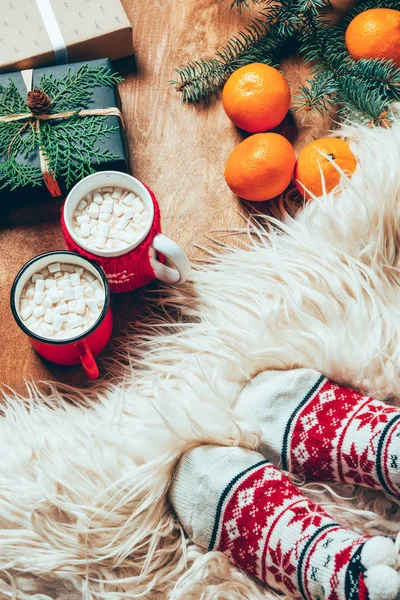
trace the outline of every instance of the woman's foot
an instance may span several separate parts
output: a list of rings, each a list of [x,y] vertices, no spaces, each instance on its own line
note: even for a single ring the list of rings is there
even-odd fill
[[[394,600],[400,589],[399,575],[397,571],[398,556],[393,540],[379,536],[368,538],[349,531],[339,525],[323,509],[306,498],[288,477],[257,453],[240,448],[229,448],[214,446],[200,446],[186,453],[177,467],[170,491],[170,499],[178,518],[188,535],[197,544],[206,549],[224,552],[230,560],[254,577],[295,598],[304,598],[312,600]]]
[[[254,424],[262,429],[262,445],[258,451],[283,469],[300,475],[309,480],[341,481],[383,490],[390,494],[400,496],[400,410],[350,389],[335,384],[317,372],[309,369],[298,369],[289,371],[266,371],[255,378],[240,394],[235,409],[243,419]]]

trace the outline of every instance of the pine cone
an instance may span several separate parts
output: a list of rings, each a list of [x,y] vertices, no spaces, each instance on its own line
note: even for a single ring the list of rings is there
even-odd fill
[[[50,108],[51,100],[47,94],[43,90],[39,88],[35,88],[27,94],[26,103],[33,115],[40,115],[48,113]]]

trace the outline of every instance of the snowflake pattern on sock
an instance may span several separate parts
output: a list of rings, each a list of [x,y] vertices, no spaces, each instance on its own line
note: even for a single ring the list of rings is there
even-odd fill
[[[298,474],[310,480],[340,481],[359,484],[372,488],[383,489],[388,493],[398,495],[400,491],[400,410],[390,406],[352,390],[333,383],[322,376],[292,414],[286,426],[282,450],[282,465],[284,469]]]
[[[366,538],[342,528],[321,508],[306,498],[292,483],[289,478],[269,463],[263,461],[238,474],[224,490],[219,502],[209,550],[218,550],[224,552],[230,560],[258,579],[294,598],[305,598],[311,600],[356,600],[363,597],[363,569],[357,557]]]

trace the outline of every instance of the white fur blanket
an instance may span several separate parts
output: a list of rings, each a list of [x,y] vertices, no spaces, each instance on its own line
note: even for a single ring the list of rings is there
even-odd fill
[[[168,290],[162,303],[169,306],[167,315],[143,329],[138,351],[138,333],[130,335],[121,347],[114,385],[104,384],[91,398],[73,390],[58,391],[50,386],[47,398],[30,386],[28,399],[8,395],[0,426],[0,598],[121,600],[127,598],[174,600],[259,600],[274,596],[232,566],[218,553],[204,554],[186,540],[168,505],[167,491],[174,466],[184,450],[198,443],[255,446],[258,433],[242,430],[231,408],[241,388],[258,372],[270,368],[313,367],[337,381],[360,388],[382,399],[400,399],[400,271],[397,263],[400,240],[400,121],[390,129],[348,127],[339,133],[349,137],[360,162],[357,173],[340,193],[307,204],[295,220],[287,216],[284,224],[266,222],[243,236],[243,247],[214,258],[214,264],[196,270],[192,285]],[[312,494],[344,522],[365,532],[397,532],[397,504],[378,493],[339,485],[332,490],[314,485]]]

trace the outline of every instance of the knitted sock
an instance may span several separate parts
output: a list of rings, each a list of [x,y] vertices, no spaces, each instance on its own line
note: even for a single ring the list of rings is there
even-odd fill
[[[351,389],[336,385],[315,371],[306,368],[289,371],[266,371],[255,378],[240,394],[235,409],[246,421],[255,423],[262,431],[262,446],[258,449],[277,466],[311,480],[340,481],[358,484],[372,488],[381,489],[396,496],[400,495],[400,410],[361,394]]]
[[[379,536],[368,538],[347,530],[339,525],[321,508],[305,497],[292,483],[288,477],[257,453],[240,448],[229,448],[214,446],[200,446],[186,453],[177,467],[170,490],[170,500],[183,527],[196,544],[204,548],[224,552],[232,562],[271,587],[298,599],[321,600],[393,600],[400,589],[399,575],[396,570],[398,558],[394,543],[388,538]]]

